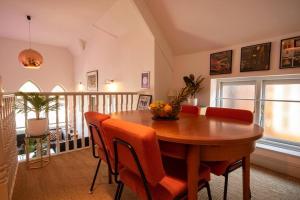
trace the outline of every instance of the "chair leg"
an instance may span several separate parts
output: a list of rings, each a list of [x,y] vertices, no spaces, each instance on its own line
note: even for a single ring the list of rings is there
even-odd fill
[[[224,175],[225,179],[224,191],[223,196],[223,200],[226,200],[227,199],[227,195],[228,183],[228,173],[227,171]]]
[[[207,181],[205,184],[206,189],[207,187],[208,199],[211,200],[212,200],[211,192],[209,183]]]
[[[90,193],[94,192],[93,191],[94,186],[97,176],[101,162],[101,159],[99,159],[95,173],[92,184],[90,188],[89,194]]]
[[[112,184],[112,175],[108,166],[108,172],[109,184]]]
[[[124,184],[121,182],[119,182],[117,188],[115,195],[115,196],[114,200],[120,200],[121,198],[121,197],[123,190]]]

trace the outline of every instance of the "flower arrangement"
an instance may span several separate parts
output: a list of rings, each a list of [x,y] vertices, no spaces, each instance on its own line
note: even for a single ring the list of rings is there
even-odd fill
[[[156,101],[150,104],[149,108],[151,112],[153,115],[153,119],[156,120],[161,120],[159,119],[166,120],[174,120],[178,119],[178,115],[181,110],[181,108],[180,104],[184,101],[186,101],[188,96],[190,95],[191,91],[188,87],[184,87],[186,88],[182,88],[177,95],[177,96],[174,97],[171,102],[167,103],[166,103],[162,101]]]

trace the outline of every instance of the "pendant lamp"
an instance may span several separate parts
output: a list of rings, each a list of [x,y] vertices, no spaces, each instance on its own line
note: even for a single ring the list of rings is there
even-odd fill
[[[28,21],[29,27],[29,48],[24,50],[20,52],[18,57],[19,61],[24,67],[24,68],[33,69],[39,69],[41,65],[43,62],[43,58],[41,54],[38,51],[31,49],[31,38],[30,25],[31,17],[32,16],[28,15],[26,17]]]

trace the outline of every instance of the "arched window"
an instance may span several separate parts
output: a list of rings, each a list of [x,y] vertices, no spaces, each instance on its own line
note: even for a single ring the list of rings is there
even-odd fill
[[[41,92],[41,91],[38,86],[31,81],[28,81],[22,85],[19,89],[20,92]]]
[[[31,81],[28,81],[24,83],[19,89],[20,92],[41,92],[41,91],[38,86]],[[16,116],[16,128],[22,130],[25,128],[25,114],[23,113],[16,113],[15,118]],[[32,112],[29,112],[27,116],[28,118],[28,119],[36,117],[34,116],[36,115]],[[21,98],[23,97],[19,97],[17,98]]]
[[[53,92],[65,92],[65,89],[59,85],[57,85],[50,91]]]
[[[65,103],[65,96],[61,95],[63,96],[59,96],[59,102],[60,106],[58,112],[59,127],[64,126],[65,120],[65,108],[66,110]],[[53,128],[53,130],[56,126],[56,112],[54,111],[50,111],[49,114],[49,122],[50,128]],[[64,88],[62,86],[58,85],[55,85],[51,91],[51,92],[55,93],[66,92]]]

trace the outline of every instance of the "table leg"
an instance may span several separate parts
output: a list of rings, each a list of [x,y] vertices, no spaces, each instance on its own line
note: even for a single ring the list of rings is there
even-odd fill
[[[187,156],[187,172],[188,190],[188,199],[191,200],[195,200],[197,199],[198,187],[198,175],[200,164],[200,147],[196,145],[189,145]]]
[[[249,200],[250,198],[250,155],[248,155],[243,158],[243,200]]]

